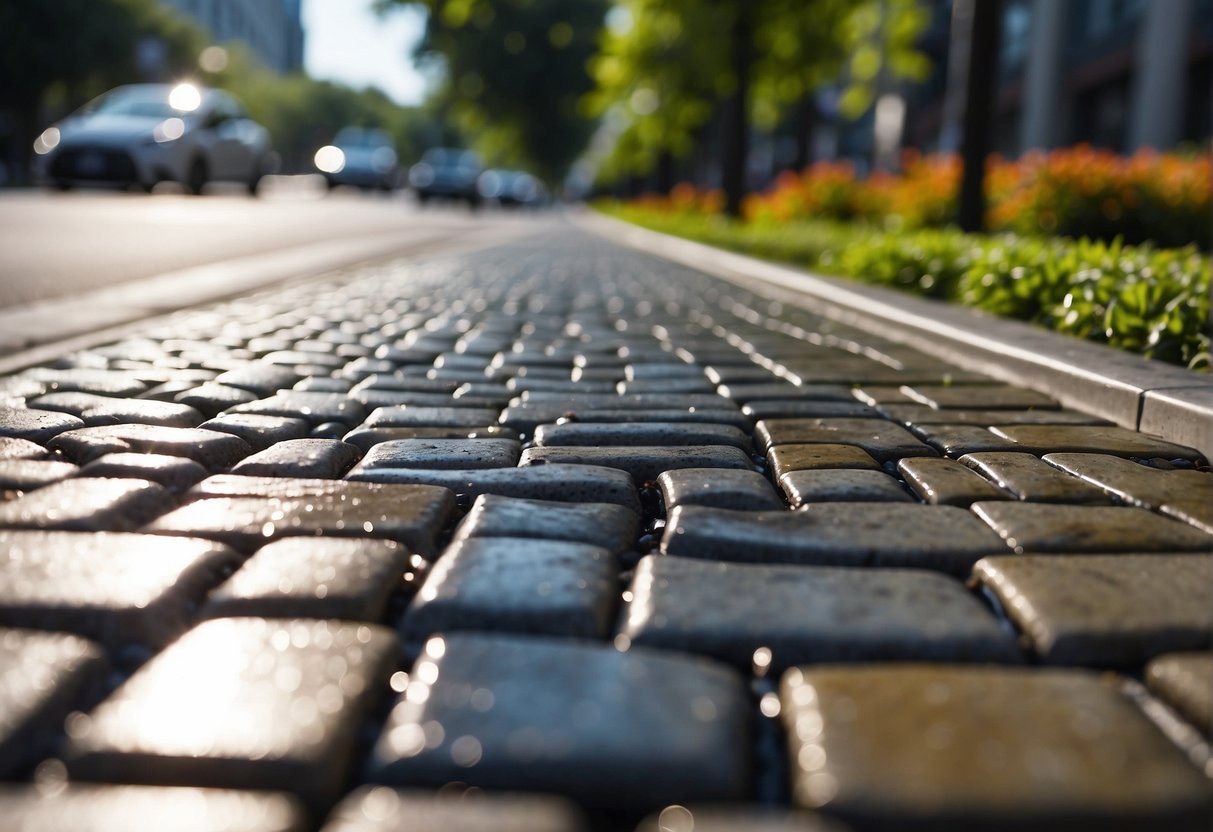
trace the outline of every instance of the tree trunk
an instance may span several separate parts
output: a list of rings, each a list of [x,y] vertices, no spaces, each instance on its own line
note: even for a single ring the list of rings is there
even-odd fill
[[[735,90],[726,103],[723,122],[722,149],[722,181],[725,198],[725,211],[730,217],[739,218],[742,213],[742,205],[746,187],[746,172],[748,157],[748,91],[752,50],[749,12],[744,2],[739,4],[732,34],[732,64],[735,81]]]
[[[983,231],[985,208],[984,184],[986,159],[991,149],[991,136],[997,89],[1001,10],[1001,0],[957,0],[971,4],[971,23],[961,151],[963,171],[959,201],[958,223],[962,230],[970,233]]]
[[[658,156],[656,167],[656,191],[662,194],[669,194],[675,184],[675,161],[673,155],[668,151],[661,151]]]
[[[815,124],[816,106],[812,93],[807,93],[799,104],[796,121],[794,169],[799,172],[807,168],[812,163],[812,136]]]

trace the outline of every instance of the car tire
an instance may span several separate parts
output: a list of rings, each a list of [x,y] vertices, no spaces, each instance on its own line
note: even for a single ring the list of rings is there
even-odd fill
[[[66,192],[72,190],[73,186],[70,182],[62,180],[56,180],[53,184],[54,189],[61,192]]]
[[[209,180],[209,174],[206,162],[201,157],[197,157],[192,161],[184,183],[186,191],[192,195],[200,195]]]
[[[260,172],[256,172],[247,183],[246,186],[249,196],[256,197],[259,193],[260,188],[263,176]]]

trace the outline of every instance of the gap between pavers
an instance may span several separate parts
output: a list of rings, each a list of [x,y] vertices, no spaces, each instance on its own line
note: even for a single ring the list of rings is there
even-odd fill
[[[1022,322],[998,318],[960,306],[912,296],[881,287],[821,275],[749,257],[647,229],[586,210],[573,217],[575,224],[619,244],[720,277],[748,290],[887,337],[962,367],[1053,396],[1067,406],[1198,450],[1213,460],[1213,378],[1097,344],[1047,331]]]

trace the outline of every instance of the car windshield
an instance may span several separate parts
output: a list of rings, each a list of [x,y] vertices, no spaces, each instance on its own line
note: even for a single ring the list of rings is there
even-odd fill
[[[479,169],[481,165],[479,158],[476,154],[470,151],[444,148],[435,148],[426,152],[423,156],[423,161],[437,168],[458,168]]]
[[[353,148],[372,148],[390,146],[391,142],[388,136],[382,131],[357,128],[344,128],[336,136],[334,144],[340,147]]]
[[[92,115],[109,115],[132,116],[155,118],[167,118],[181,114],[170,105],[168,99],[168,89],[154,89],[119,89],[103,96],[85,108],[86,113]]]

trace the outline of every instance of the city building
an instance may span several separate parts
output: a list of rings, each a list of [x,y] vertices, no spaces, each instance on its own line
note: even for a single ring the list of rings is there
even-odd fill
[[[166,4],[192,19],[211,33],[216,42],[237,41],[245,43],[257,58],[269,68],[286,73],[300,70],[303,62],[303,31],[301,19],[301,0],[161,0]]]

